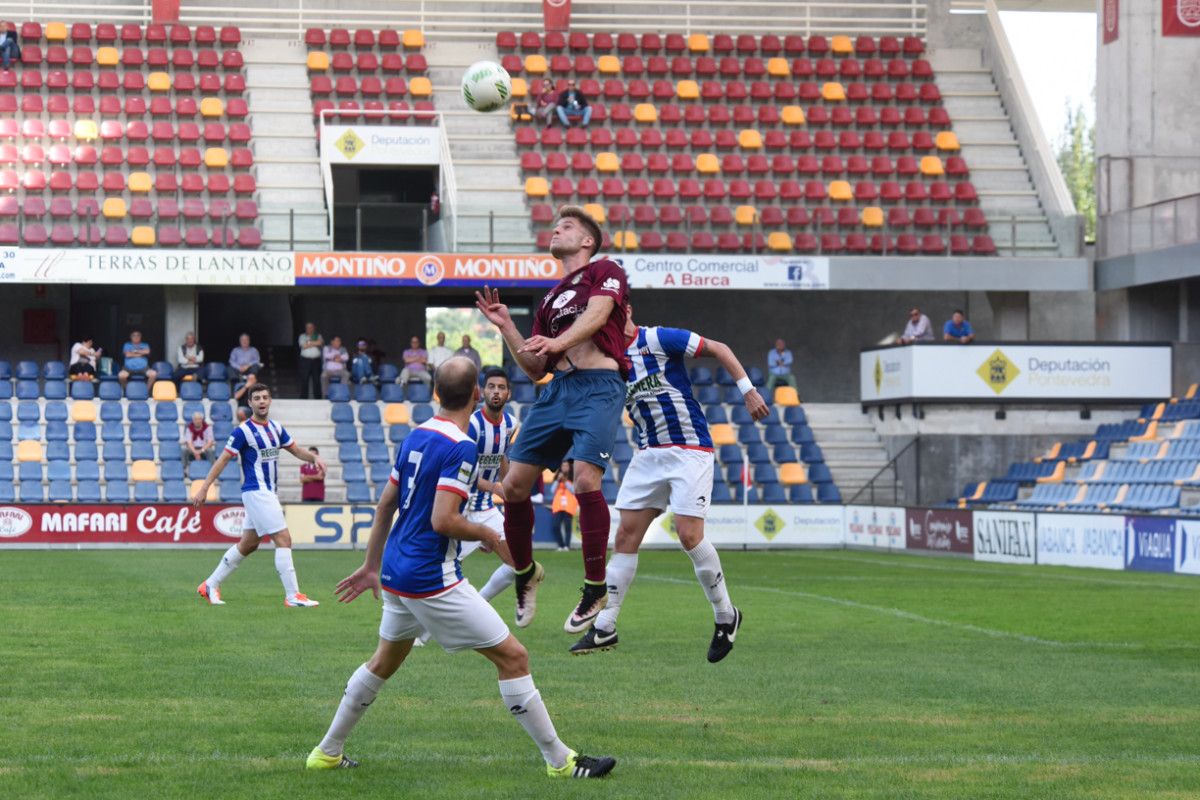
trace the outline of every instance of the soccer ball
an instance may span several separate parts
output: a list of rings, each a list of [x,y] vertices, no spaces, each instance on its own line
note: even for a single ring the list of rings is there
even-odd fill
[[[476,111],[483,112],[492,112],[504,106],[510,97],[512,89],[510,76],[506,70],[497,63],[489,61],[479,61],[467,68],[462,79],[462,96],[467,106]]]

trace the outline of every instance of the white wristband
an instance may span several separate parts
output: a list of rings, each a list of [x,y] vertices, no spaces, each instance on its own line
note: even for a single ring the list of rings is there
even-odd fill
[[[754,390],[755,387],[749,377],[744,377],[736,382],[737,387],[743,396]]]

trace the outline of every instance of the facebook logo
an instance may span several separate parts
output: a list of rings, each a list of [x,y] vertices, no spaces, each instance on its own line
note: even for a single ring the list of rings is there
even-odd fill
[[[788,276],[788,280],[798,282],[806,280],[808,277],[805,263],[787,264]]]

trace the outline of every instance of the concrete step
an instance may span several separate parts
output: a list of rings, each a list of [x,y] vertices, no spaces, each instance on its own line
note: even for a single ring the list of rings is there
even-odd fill
[[[290,138],[302,137],[306,141],[316,142],[311,120],[311,114],[293,113],[271,113],[254,117],[254,133],[256,141],[278,135]]]
[[[300,41],[293,39],[278,39],[256,38],[242,42],[240,48],[245,62],[248,66],[267,63],[304,63],[307,55],[307,47]]]
[[[323,184],[318,166],[311,164],[260,164],[257,169],[259,188],[277,188],[320,189]]]
[[[937,48],[926,53],[926,57],[939,75],[943,71],[948,71],[958,69],[969,70],[983,68],[982,53],[978,48]]]

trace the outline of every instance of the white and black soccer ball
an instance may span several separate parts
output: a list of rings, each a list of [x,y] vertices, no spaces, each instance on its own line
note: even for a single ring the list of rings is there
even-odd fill
[[[512,90],[511,77],[501,65],[491,61],[479,61],[468,67],[463,76],[461,87],[463,99],[468,107],[479,112],[491,112],[502,108],[509,100]]]

